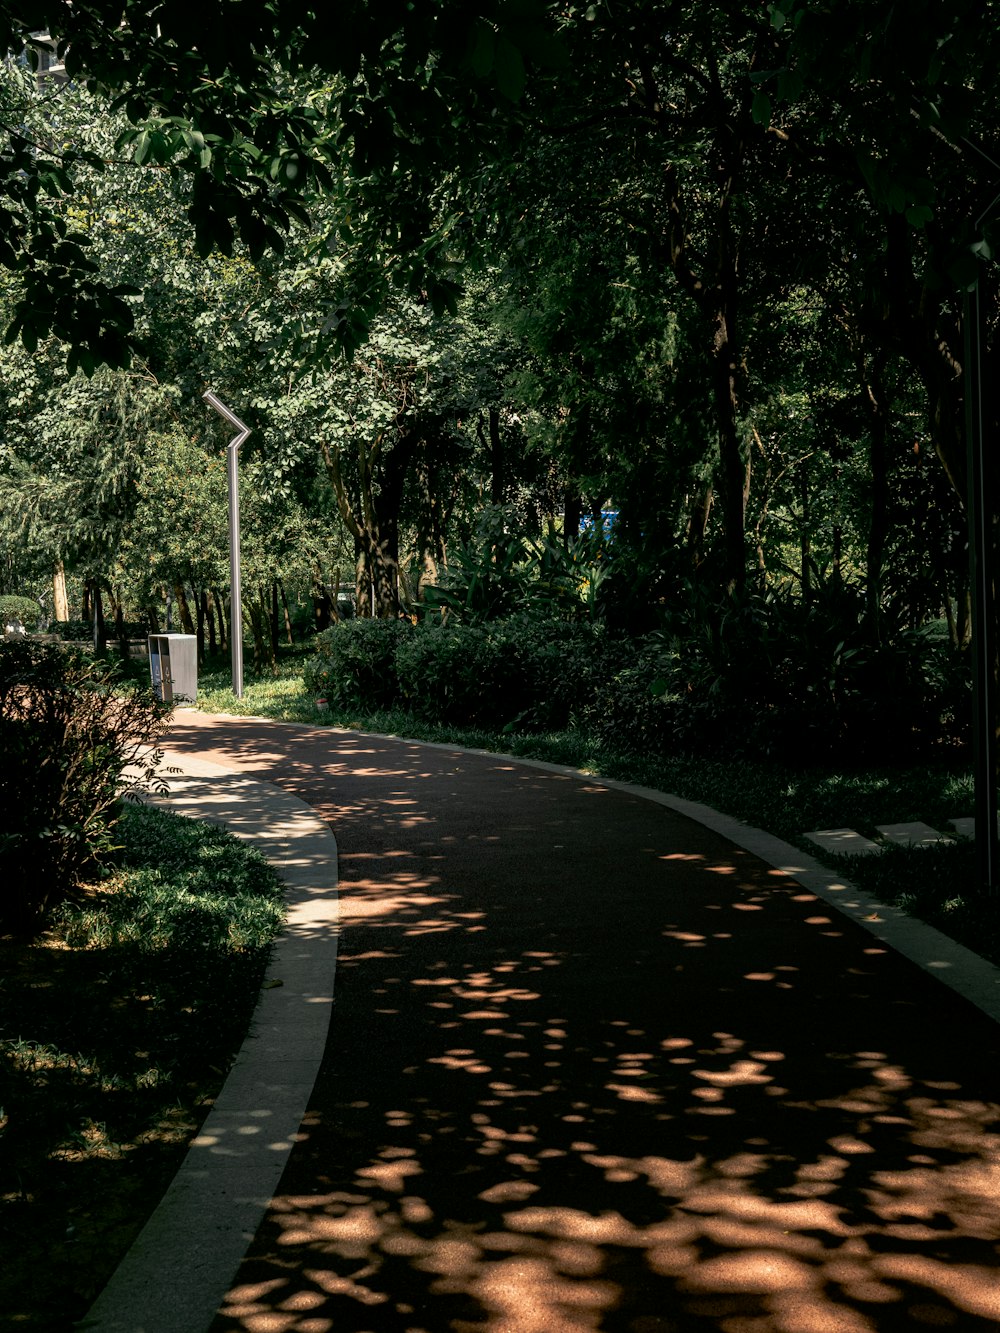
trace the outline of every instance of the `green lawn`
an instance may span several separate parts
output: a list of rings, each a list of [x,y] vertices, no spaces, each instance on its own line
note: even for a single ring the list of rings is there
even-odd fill
[[[170,1180],[246,1034],[271,942],[284,917],[280,881],[262,857],[216,827],[142,807],[126,807],[120,825],[120,865],[106,880],[82,887],[75,901],[57,911],[48,930],[35,940],[0,939],[0,1234],[18,1262],[0,1266],[0,1324],[35,1330],[63,1330],[83,1315]]]

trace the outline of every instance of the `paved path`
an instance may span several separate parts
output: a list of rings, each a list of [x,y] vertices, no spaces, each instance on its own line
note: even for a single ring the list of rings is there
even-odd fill
[[[341,932],[333,1020],[318,1080],[282,1180],[214,1325],[213,1333],[893,1333],[943,1329],[996,1333],[1000,1323],[1000,1032],[996,1023],[784,874],[693,821],[631,794],[492,757],[357,734],[181,713],[169,747],[279,785],[330,821],[340,849]]]

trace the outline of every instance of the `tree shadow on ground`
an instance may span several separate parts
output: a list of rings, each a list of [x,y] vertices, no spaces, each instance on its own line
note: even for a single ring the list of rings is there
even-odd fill
[[[263,745],[220,727],[219,739],[248,766],[261,765],[332,821],[341,849],[342,939],[332,1035],[309,1113],[278,1194],[214,1326],[215,1333],[577,1333],[885,1333],[942,1328],[989,1333],[1000,1323],[998,1186],[1000,1182],[997,1028],[981,1014],[784,876],[663,808],[583,782],[457,752],[292,728]]]

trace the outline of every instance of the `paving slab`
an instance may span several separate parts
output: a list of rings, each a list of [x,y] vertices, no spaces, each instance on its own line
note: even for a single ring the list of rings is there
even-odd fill
[[[803,835],[824,851],[854,856],[877,854],[883,850],[880,845],[849,828],[841,828],[804,833]]]
[[[922,821],[911,821],[876,826],[879,833],[887,842],[907,847],[929,847],[953,841],[946,835],[942,834]]]

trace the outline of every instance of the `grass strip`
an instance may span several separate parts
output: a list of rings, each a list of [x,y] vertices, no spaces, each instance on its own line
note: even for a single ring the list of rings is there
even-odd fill
[[[85,1312],[163,1192],[219,1089],[247,1030],[272,941],[284,914],[281,882],[262,857],[219,828],[141,806],[124,809],[120,824],[119,868],[59,909],[46,932],[34,940],[0,939],[0,1239],[9,1261],[0,1268],[0,1327],[62,1331]]]

